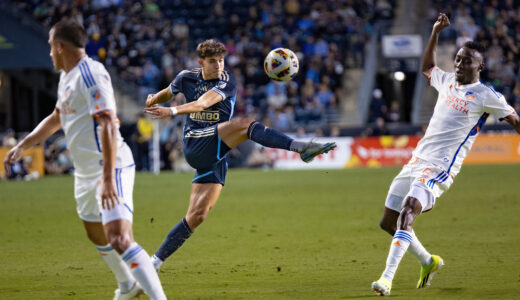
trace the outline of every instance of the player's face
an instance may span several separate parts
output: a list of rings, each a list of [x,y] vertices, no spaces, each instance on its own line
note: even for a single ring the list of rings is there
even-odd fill
[[[49,34],[49,39],[48,43],[49,43],[51,49],[50,54],[55,69],[58,70],[62,69],[62,62],[61,64],[62,59],[60,53],[59,55],[58,47],[60,47],[60,45],[54,39],[54,30],[51,30]]]
[[[218,79],[221,76],[224,69],[224,57],[222,56],[217,55],[213,56],[207,57],[203,59],[199,59],[199,64],[202,66],[204,78],[206,80],[214,79]]]
[[[462,84],[467,84],[475,82],[478,80],[480,71],[482,70],[483,65],[482,61],[483,61],[482,57],[478,51],[471,49],[463,47],[458,52],[455,58],[454,64],[455,68],[455,73],[456,81]]]

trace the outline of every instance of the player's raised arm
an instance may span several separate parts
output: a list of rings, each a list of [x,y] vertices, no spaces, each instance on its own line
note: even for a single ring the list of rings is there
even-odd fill
[[[193,101],[185,104],[170,108],[166,107],[152,106],[154,107],[148,107],[144,109],[145,113],[149,114],[156,118],[164,118],[176,115],[180,115],[192,113],[201,111],[223,100],[222,95],[218,93],[213,90],[209,90],[200,97],[197,101]]]
[[[21,158],[23,150],[29,148],[42,142],[46,140],[50,136],[60,129],[61,125],[58,111],[56,108],[52,113],[40,122],[37,127],[33,129],[29,135],[28,135],[22,140],[14,147],[8,152],[4,160],[4,164],[8,166],[12,165]]]
[[[424,54],[422,66],[422,72],[424,76],[429,77],[431,68],[436,67],[436,50],[438,42],[439,34],[442,29],[450,25],[449,19],[444,13],[440,13],[438,18],[433,27],[432,32],[430,37]]]

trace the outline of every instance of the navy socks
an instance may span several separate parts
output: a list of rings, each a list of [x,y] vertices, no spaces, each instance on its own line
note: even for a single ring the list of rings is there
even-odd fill
[[[282,133],[276,130],[265,127],[264,125],[256,121],[250,124],[247,133],[248,138],[253,141],[257,143],[266,147],[290,150],[291,143],[293,142],[293,139]]]
[[[186,239],[187,239],[191,236],[192,232],[188,225],[185,216],[169,233],[160,248],[156,251],[155,255],[163,261],[166,259],[182,245]]]

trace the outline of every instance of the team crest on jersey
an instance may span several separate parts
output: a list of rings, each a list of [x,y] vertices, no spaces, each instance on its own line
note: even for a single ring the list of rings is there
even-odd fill
[[[476,99],[474,98],[476,97],[474,93],[470,91],[468,91],[467,93],[466,91],[465,98],[465,99],[469,101],[470,100]]]
[[[101,95],[99,90],[96,90],[91,93],[93,99],[98,100],[100,99]]]
[[[219,81],[217,85],[216,86],[217,88],[222,90],[223,89],[226,87],[227,83],[223,81]]]
[[[70,96],[72,92],[72,89],[71,91],[70,86],[67,86],[65,90],[65,99],[68,99]]]

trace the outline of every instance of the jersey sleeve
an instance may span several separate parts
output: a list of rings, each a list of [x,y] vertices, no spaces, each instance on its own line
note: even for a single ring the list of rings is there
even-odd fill
[[[82,91],[87,102],[90,114],[95,115],[105,111],[116,110],[116,106],[115,99],[110,77],[108,73],[104,67],[96,69],[89,67],[87,63],[82,63],[80,66],[82,85]]]
[[[229,72],[225,71],[222,75],[219,82],[211,89],[219,94],[223,97],[223,100],[234,97],[235,96],[237,91],[237,87],[234,78],[230,76]]]
[[[428,84],[432,86],[437,90],[439,91],[442,85],[447,81],[448,74],[449,73],[444,71],[437,66],[435,66],[430,69],[428,77]]]
[[[496,91],[491,87],[487,87],[489,88],[489,93],[486,93],[486,97],[484,100],[483,106],[484,111],[491,114],[497,118],[502,119],[512,114],[516,114],[515,109],[508,104],[504,96],[500,93]]]
[[[174,80],[170,83],[169,88],[172,95],[175,95],[179,93],[182,93],[182,83],[185,72],[186,71],[182,71],[176,76]]]

